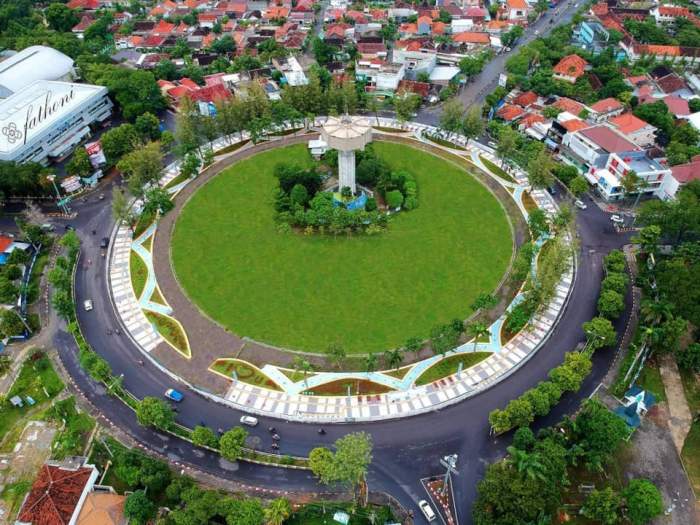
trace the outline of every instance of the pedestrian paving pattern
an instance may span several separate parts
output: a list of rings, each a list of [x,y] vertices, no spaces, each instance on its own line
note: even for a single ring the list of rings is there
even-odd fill
[[[564,274],[549,305],[536,314],[526,327],[505,344],[501,343],[501,329],[511,309],[524,299],[522,293],[518,293],[502,316],[489,327],[489,336],[486,342],[467,342],[445,354],[433,356],[416,363],[400,378],[381,372],[319,372],[299,381],[294,381],[275,365],[265,364],[261,369],[281,390],[267,389],[230,378],[231,384],[223,398],[205,391],[199,392],[219,402],[257,414],[303,421],[355,421],[403,417],[434,410],[462,400],[488,388],[508,376],[534,355],[541,344],[547,339],[567,301],[574,278],[574,258]],[[147,352],[153,350],[163,339],[145,317],[143,310],[150,310],[169,317],[172,312],[169,306],[153,301],[152,296],[157,287],[151,252],[144,245],[154,234],[157,226],[156,221],[136,239],[132,239],[131,230],[125,226],[118,227],[111,261],[110,276],[117,309],[134,340]],[[507,189],[526,219],[528,214],[521,197],[528,191],[538,207],[553,215],[558,209],[548,192],[529,188],[526,174],[517,168],[510,173],[515,182],[506,180],[491,172],[482,160],[482,156],[497,164],[498,160],[492,149],[457,134],[446,134],[435,128],[415,123],[402,124],[392,119],[380,118],[376,126],[408,131],[415,140],[460,156],[471,162]],[[426,385],[416,386],[416,381],[429,369],[445,358],[477,351],[492,353],[489,357],[469,368]],[[304,393],[320,385],[339,380],[367,380],[393,390],[385,394],[334,396],[313,396]],[[129,273],[129,256],[132,249],[147,263],[148,275],[146,286],[140,298],[134,295]],[[160,183],[163,188],[179,174],[179,163],[174,163],[166,168]],[[455,149],[437,144],[425,136],[439,137],[460,147]],[[174,195],[187,184],[188,179],[168,189]],[[214,151],[231,143],[221,141],[214,143]],[[542,237],[535,243],[538,250],[547,239]],[[320,117],[313,123],[320,127],[326,118]]]

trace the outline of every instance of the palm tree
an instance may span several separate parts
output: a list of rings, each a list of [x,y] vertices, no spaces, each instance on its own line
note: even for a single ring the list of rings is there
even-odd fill
[[[398,348],[397,349],[385,351],[384,356],[385,361],[388,367],[398,369],[402,362],[403,358],[403,353],[402,349]]]
[[[478,342],[480,338],[490,334],[488,327],[482,322],[477,321],[468,325],[467,332],[470,336],[474,338],[474,351],[476,351]]]
[[[307,380],[309,372],[313,371],[313,367],[310,362],[298,356],[294,358],[293,364],[295,372],[301,371],[303,374],[305,387],[308,388],[308,384]]]
[[[655,325],[668,318],[672,315],[671,306],[668,302],[662,300],[656,301],[647,299],[642,301],[640,311],[643,320],[646,324]]]
[[[267,525],[282,525],[285,520],[291,515],[291,506],[288,500],[284,498],[276,498],[270,502],[270,503],[264,510],[265,518]]]
[[[367,356],[365,366],[366,364],[366,370],[368,374],[372,372],[376,369],[378,360],[377,355],[372,353]]]
[[[510,455],[508,462],[527,478],[545,480],[545,468],[540,459],[538,453],[530,453],[510,446],[506,449]]]

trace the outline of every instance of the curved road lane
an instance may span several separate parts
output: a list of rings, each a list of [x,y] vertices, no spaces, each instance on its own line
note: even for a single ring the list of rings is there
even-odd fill
[[[372,434],[375,445],[369,480],[371,489],[387,491],[416,513],[416,523],[423,523],[415,503],[426,496],[418,480],[440,472],[438,461],[442,455],[457,452],[460,456],[455,488],[460,524],[469,523],[476,484],[481,477],[486,464],[502,456],[510,436],[495,438],[489,436],[488,414],[545,378],[549,370],[562,362],[564,353],[571,350],[585,338],[580,325],[594,316],[604,254],[625,244],[629,236],[615,233],[606,213],[590,202],[588,209],[578,214],[580,253],[574,289],[566,310],[551,337],[531,360],[510,377],[483,393],[450,407],[417,417],[373,423],[327,425],[325,437],[317,435],[317,426],[260,418],[260,425],[250,431],[261,438],[261,448],[269,450],[270,439],[266,429],[273,424],[281,436],[281,453],[303,455],[316,445],[328,445],[347,432],[363,430]],[[139,351],[126,335],[107,335],[107,330],[120,326],[108,296],[104,259],[99,254],[99,238],[109,235],[112,225],[109,199],[99,202],[93,197],[89,202],[75,204],[80,216],[72,222],[84,242],[75,283],[77,305],[91,297],[95,309],[89,313],[78,307],[78,319],[86,338],[97,352],[107,359],[116,375],[124,374],[124,386],[140,398],[148,395],[159,397],[173,384],[172,380],[151,364],[138,365]],[[138,441],[172,460],[191,464],[216,476],[270,489],[317,492],[327,490],[318,486],[308,472],[264,467],[244,463],[234,466],[177,438],[165,436],[139,426],[132,411],[92,382],[78,367],[75,342],[64,330],[55,335],[55,344],[68,371],[92,403],[117,426],[128,431]],[[215,403],[187,391],[185,400],[178,405],[178,421],[188,426],[204,423],[213,428],[228,428],[238,423],[241,412]],[[547,426],[574,410],[582,398],[589,395],[605,374],[614,356],[614,350],[602,350],[595,355],[593,371],[577,395],[566,395],[550,415],[537,421],[535,426]],[[627,311],[618,324],[618,333],[622,334],[628,315]]]

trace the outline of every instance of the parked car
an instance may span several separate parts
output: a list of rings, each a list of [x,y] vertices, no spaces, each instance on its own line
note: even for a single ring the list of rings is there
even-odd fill
[[[165,395],[167,398],[175,402],[181,402],[184,398],[184,394],[183,394],[179,391],[171,388],[171,389],[166,390]]]
[[[551,195],[555,195],[557,192],[556,186],[554,185],[550,185],[547,189],[547,190],[550,194]]]
[[[614,214],[610,216],[610,220],[614,223],[619,224],[624,224],[625,221],[624,220],[620,215]]]
[[[45,223],[40,226],[40,227],[42,231],[47,232],[52,232],[55,230],[55,226],[49,223]]]
[[[587,205],[582,201],[578,199],[576,200],[575,201],[575,206],[580,209],[583,210],[587,209]]]
[[[88,299],[84,301],[84,310],[87,312],[91,311],[93,308],[93,301],[90,299]]]
[[[75,229],[72,225],[68,224],[64,226],[65,231],[75,231]]]
[[[101,249],[105,249],[107,248],[109,243],[109,239],[106,237],[101,238],[100,247]]]
[[[432,508],[426,500],[421,500],[418,504],[419,507],[426,519],[430,522],[434,521],[436,519],[436,515]]]
[[[258,422],[257,418],[247,415],[243,415],[245,416],[241,416],[240,421],[241,424],[253,427],[257,425],[259,423]]]

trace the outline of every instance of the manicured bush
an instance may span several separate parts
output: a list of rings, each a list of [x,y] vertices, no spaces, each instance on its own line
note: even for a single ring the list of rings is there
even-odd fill
[[[622,295],[616,291],[612,290],[605,290],[600,294],[597,305],[600,315],[609,319],[616,319],[620,316],[624,309],[624,300]]]
[[[629,281],[629,279],[626,273],[609,272],[605,278],[601,283],[602,291],[612,290],[620,294],[625,294],[626,292]]]
[[[395,209],[400,207],[403,203],[404,198],[400,191],[396,190],[393,190],[386,193],[386,201],[389,208]]]
[[[625,272],[626,268],[626,260],[624,254],[621,250],[612,250],[604,259],[604,264],[605,268],[608,272],[621,273]]]

